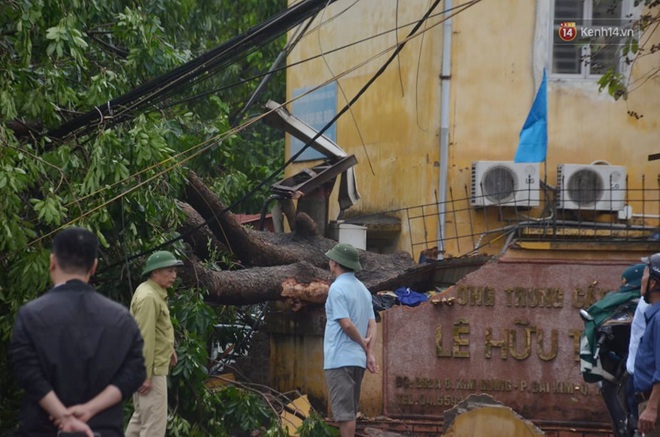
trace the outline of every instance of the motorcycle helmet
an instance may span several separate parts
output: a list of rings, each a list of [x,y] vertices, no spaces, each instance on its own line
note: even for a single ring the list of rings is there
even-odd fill
[[[660,253],[657,253],[650,256],[651,257],[646,257],[642,258],[642,262],[648,266],[649,270],[649,280],[654,279],[658,285],[660,282]],[[659,287],[656,285],[656,289]]]

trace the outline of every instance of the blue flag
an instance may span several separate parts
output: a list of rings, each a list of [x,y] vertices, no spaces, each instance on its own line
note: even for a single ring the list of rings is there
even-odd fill
[[[543,78],[529,113],[520,133],[518,146],[514,162],[542,162],[546,159],[548,139],[547,130],[547,81],[546,72],[544,68]]]

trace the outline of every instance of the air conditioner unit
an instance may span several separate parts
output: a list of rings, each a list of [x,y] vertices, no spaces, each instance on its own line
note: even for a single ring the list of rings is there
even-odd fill
[[[624,208],[626,189],[626,166],[596,165],[560,164],[557,169],[558,209],[609,211],[618,211]]]
[[[471,204],[478,207],[494,205],[520,207],[531,207],[539,205],[539,190],[540,186],[539,175],[539,163],[516,163],[509,161],[477,161],[472,163],[472,189]]]

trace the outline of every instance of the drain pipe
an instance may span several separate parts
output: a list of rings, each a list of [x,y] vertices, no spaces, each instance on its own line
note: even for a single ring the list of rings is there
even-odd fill
[[[439,258],[444,260],[446,247],[445,243],[446,201],[447,197],[448,169],[449,128],[450,120],[449,114],[450,104],[451,54],[452,56],[452,18],[447,18],[443,25],[443,39],[442,58],[441,81],[440,148],[440,159],[439,164],[440,168],[438,186],[438,230],[437,234],[439,251]],[[444,15],[452,14],[453,4],[453,0],[445,0],[444,5]]]

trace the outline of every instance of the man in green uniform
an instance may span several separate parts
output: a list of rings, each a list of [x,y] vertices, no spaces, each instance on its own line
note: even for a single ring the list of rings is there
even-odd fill
[[[170,366],[176,365],[177,357],[174,348],[174,334],[167,302],[167,289],[172,286],[177,276],[176,266],[184,264],[171,253],[164,250],[153,253],[148,259],[143,274],[150,277],[138,286],[131,301],[130,311],[136,320],[144,340],[143,348],[147,377],[133,397],[135,411],[126,429],[126,437],[154,437],[165,436],[167,421],[167,377]]]

